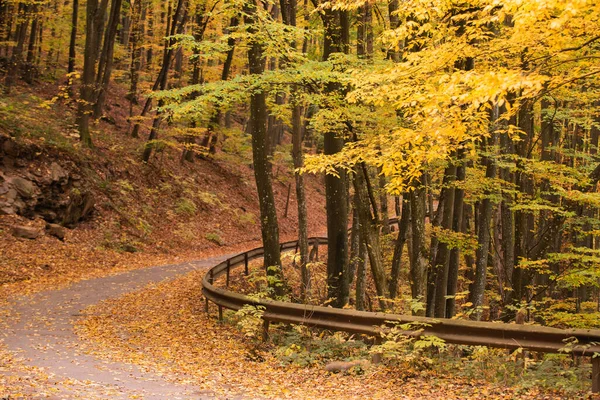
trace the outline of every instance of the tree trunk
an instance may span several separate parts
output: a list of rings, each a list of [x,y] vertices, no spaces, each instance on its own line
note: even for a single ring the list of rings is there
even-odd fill
[[[347,278],[343,276],[347,268],[348,259],[347,226],[348,214],[346,197],[347,191],[346,185],[347,179],[346,173],[343,169],[339,169],[335,172],[339,175],[326,174],[325,179],[328,243],[327,275],[328,297],[331,301],[331,305],[335,307],[342,307],[346,302],[348,294]],[[325,35],[323,43],[323,60],[326,61],[332,53],[339,52],[344,48],[342,39],[347,36],[343,33],[340,12],[328,8],[322,11],[321,16],[325,29]],[[325,132],[324,137],[324,154],[329,155],[337,154],[343,148],[344,140],[334,132]],[[329,84],[326,92],[335,93],[341,89],[339,84]]]
[[[130,105],[129,117],[133,117],[133,106],[138,104],[138,92],[139,72],[141,68],[142,45],[143,35],[143,24],[142,15],[145,9],[145,0],[138,0],[134,2],[132,12],[132,34],[131,43],[132,47],[131,56],[130,73],[131,79],[129,93],[127,94]]]
[[[362,235],[359,232],[359,247],[357,259],[356,288],[356,303],[355,308],[360,311],[365,310],[366,281],[366,247],[363,241]]]
[[[377,205],[372,203],[369,198],[369,184],[366,167],[363,163],[355,169],[354,187],[358,197],[356,204],[358,213],[358,217],[361,222],[359,225],[364,239],[374,282],[379,300],[381,310],[387,309],[385,300],[388,296],[387,278],[383,261],[381,248],[379,231],[380,223],[376,213]],[[347,285],[347,282],[342,283]]]
[[[5,92],[9,94],[15,82],[22,65],[23,59],[23,53],[29,21],[27,13],[29,9],[29,5],[21,3],[18,6],[17,20],[15,44],[12,49],[11,59],[10,57],[5,80]]]
[[[175,50],[173,48],[174,40],[172,37],[165,45],[165,50],[161,70],[152,90],[164,90],[167,88],[168,74]],[[172,18],[169,35],[171,37],[177,34],[181,34],[187,18],[187,0],[178,0],[176,10]],[[149,161],[153,147],[152,141],[156,140],[158,136],[158,127],[161,116],[158,110],[155,115],[150,133],[141,159],[145,162]],[[142,114],[148,111],[150,98],[147,101]],[[159,101],[159,109],[163,103]],[[139,122],[134,128],[139,127]]]
[[[276,295],[282,295],[284,291],[279,242],[279,233],[275,202],[272,187],[272,167],[268,157],[267,132],[266,128],[267,118],[266,96],[264,92],[257,91],[252,93],[250,100],[250,113],[249,130],[252,136],[253,165],[259,200],[261,228],[264,251],[264,266],[270,279],[269,284]],[[248,54],[249,71],[251,75],[260,75],[265,71],[264,48],[258,39],[252,36],[249,41]],[[255,21],[258,4],[254,2],[246,6],[246,22],[251,23]],[[251,35],[257,32],[252,28],[248,30]]]
[[[68,68],[67,71],[69,73],[73,73],[75,69],[76,49],[77,30],[79,6],[79,0],[73,0],[71,23],[71,28],[69,50]]]
[[[104,40],[102,52],[99,59],[98,68],[96,79],[96,101],[94,107],[94,118],[99,118],[102,114],[106,97],[106,93],[109,84],[112,71],[114,48],[121,11],[122,0],[112,0],[109,20],[106,32],[104,36]]]
[[[397,12],[399,8],[399,4],[398,0],[389,0],[388,5],[388,9],[390,25],[390,29],[397,29],[400,25],[400,21]],[[401,49],[399,48],[397,49],[389,49],[387,53],[387,58],[395,62],[400,62]]]
[[[295,171],[295,181],[298,212],[298,234],[300,257],[301,279],[301,296],[304,301],[310,296],[310,289],[311,285],[310,278],[310,270],[307,265],[308,259],[308,220],[303,177],[297,170],[303,167],[303,161],[302,142],[303,130],[302,115],[303,111],[301,106],[295,105],[292,111],[292,155]]]
[[[398,283],[401,269],[401,265],[403,249],[407,239],[407,234],[410,223],[410,202],[408,194],[404,194],[402,200],[402,209],[399,224],[399,232],[395,244],[392,262],[390,282],[389,286],[390,298],[395,299],[398,294]]]
[[[438,247],[438,249],[434,263],[435,277],[435,283],[434,310],[433,315],[437,318],[444,318],[446,314],[446,300],[448,280],[450,257],[451,251],[447,243],[440,241]],[[446,168],[444,181],[445,183],[446,195],[443,200],[444,201],[443,214],[441,220],[441,225],[442,229],[450,231],[453,225],[453,218],[455,195],[454,181],[456,180],[456,174],[457,170],[456,165],[452,164]],[[454,163],[454,159],[450,162]]]
[[[482,309],[483,305],[487,274],[488,261],[491,238],[491,222],[493,205],[490,196],[491,193],[486,193],[486,197],[480,202],[479,217],[477,230],[478,242],[479,246],[476,253],[476,257],[475,276],[470,295],[470,300],[473,305],[474,311],[471,317],[476,320],[480,320],[482,316]],[[496,177],[496,165],[492,158],[486,157],[484,164],[486,167],[486,178],[493,179]],[[493,149],[496,145],[496,134],[492,133],[489,149]]]
[[[446,302],[446,318],[452,318],[455,312],[455,308],[458,279],[458,275],[460,263],[460,252],[458,247],[451,248],[448,272],[447,295],[452,297],[449,297]],[[454,189],[454,206],[452,226],[452,230],[455,232],[463,232],[463,226],[464,194],[464,189],[458,188],[458,187]],[[465,168],[463,159],[463,150],[459,150],[458,154],[459,164],[456,170],[456,180],[460,182],[465,180]]]
[[[410,191],[411,226],[412,244],[410,264],[410,278],[411,290],[413,301],[417,301],[425,303],[427,296],[427,269],[428,265],[427,248],[425,233],[426,203],[426,191],[424,186],[419,182],[417,187]],[[425,316],[425,310],[424,306],[421,310],[413,311],[414,315]]]
[[[101,37],[103,24],[104,15],[106,8],[106,0],[101,0],[102,2],[95,0],[88,0],[86,8],[86,28],[83,72],[81,76],[80,100],[78,114],[78,122],[80,139],[85,146],[92,147],[92,142],[89,127],[89,121],[94,99],[94,89],[95,67],[98,54],[98,41]]]

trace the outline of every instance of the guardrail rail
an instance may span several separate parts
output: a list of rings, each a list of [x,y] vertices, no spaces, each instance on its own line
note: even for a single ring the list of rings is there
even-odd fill
[[[264,328],[266,333],[270,322],[296,324],[374,336],[379,336],[382,327],[400,323],[413,323],[420,329],[412,331],[405,331],[406,335],[416,336],[423,335],[433,335],[453,344],[473,345],[515,350],[519,348],[546,353],[568,352],[580,356],[589,356],[592,360],[592,393],[600,393],[600,330],[584,329],[560,329],[540,326],[417,317],[379,312],[370,312],[284,302],[265,299],[256,299],[213,285],[215,278],[226,276],[226,287],[228,287],[231,270],[244,266],[247,276],[249,261],[262,257],[264,253],[262,247],[238,254],[212,267],[204,277],[202,282],[207,312],[209,300],[218,306],[219,318],[222,319],[223,307],[236,311],[246,305],[264,306]],[[298,249],[298,241],[290,241],[280,244],[282,251]],[[314,237],[309,239],[309,245],[327,244],[327,237]]]

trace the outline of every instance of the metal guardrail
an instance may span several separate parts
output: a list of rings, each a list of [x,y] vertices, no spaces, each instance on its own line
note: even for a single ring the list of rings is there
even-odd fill
[[[245,305],[263,306],[264,310],[265,330],[267,330],[269,322],[276,322],[296,324],[374,336],[380,336],[381,330],[399,323],[404,324],[409,323],[418,328],[412,331],[405,331],[406,335],[414,336],[433,335],[451,344],[473,345],[509,349],[523,348],[528,350],[549,353],[569,352],[575,355],[592,357],[592,392],[600,393],[600,330],[584,329],[561,329],[538,326],[419,317],[377,312],[369,312],[284,302],[265,299],[255,299],[213,285],[215,279],[224,275],[228,287],[231,270],[244,266],[247,276],[249,261],[263,257],[263,247],[241,253],[222,262],[211,268],[203,278],[203,293],[206,299],[206,312],[210,300],[218,306],[220,319],[223,307],[237,311]],[[297,240],[280,244],[282,251],[299,248]],[[309,238],[309,245],[327,244],[327,237]],[[599,352],[598,358],[593,356]]]

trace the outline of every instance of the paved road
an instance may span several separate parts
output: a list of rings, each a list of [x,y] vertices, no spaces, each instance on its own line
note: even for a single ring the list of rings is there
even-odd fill
[[[229,257],[221,256],[183,264],[160,266],[127,272],[112,276],[82,281],[64,289],[44,292],[28,297],[17,299],[11,310],[21,316],[9,322],[9,327],[2,335],[5,344],[9,350],[18,352],[29,365],[44,368],[46,372],[55,374],[59,380],[57,398],[116,399],[129,399],[139,396],[145,399],[192,399],[214,398],[211,393],[199,392],[194,387],[176,384],[150,372],[146,372],[135,366],[122,363],[101,360],[80,351],[78,339],[73,330],[73,324],[82,309],[106,299],[116,297],[142,288],[150,283],[170,279],[194,270],[205,269]],[[78,381],[75,383],[60,383],[61,378]]]

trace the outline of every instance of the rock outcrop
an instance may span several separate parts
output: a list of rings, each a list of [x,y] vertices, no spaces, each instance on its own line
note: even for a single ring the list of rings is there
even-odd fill
[[[24,145],[7,136],[0,136],[0,215],[19,215],[30,219],[41,218],[52,224],[59,224],[71,227],[90,216],[94,210],[95,198],[91,192],[86,190],[83,186],[80,172],[73,161],[67,160],[54,160],[35,145]],[[64,235],[58,234],[54,236],[64,239]]]

